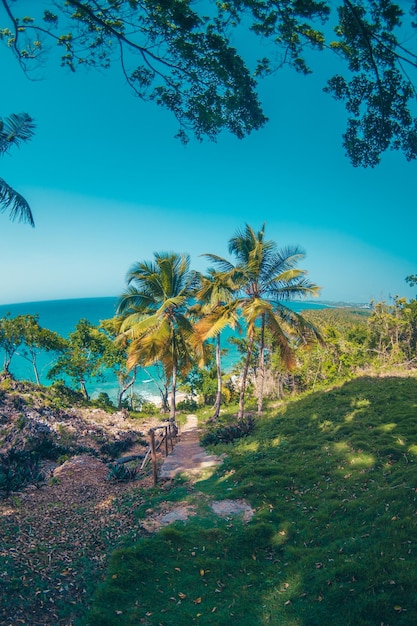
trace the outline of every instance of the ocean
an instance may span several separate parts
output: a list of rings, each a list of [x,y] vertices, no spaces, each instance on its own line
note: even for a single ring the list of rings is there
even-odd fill
[[[9,313],[11,317],[27,314],[39,316],[39,324],[44,328],[55,331],[64,337],[68,337],[69,333],[73,331],[78,321],[84,318],[96,325],[102,320],[113,317],[116,311],[117,303],[117,298],[109,297],[89,298],[33,302],[4,305],[0,305],[0,318]],[[154,366],[145,370],[138,369],[137,380],[134,386],[134,392],[149,400],[159,400],[158,389],[153,379],[157,376],[157,370]],[[107,393],[112,400],[116,400],[117,390],[117,383],[111,375],[105,373],[104,380],[100,381],[93,380],[88,383],[87,388],[93,398],[102,392]],[[30,363],[16,353],[12,360],[10,370],[16,378],[35,382],[34,372]],[[232,331],[227,328],[222,336],[222,347],[228,351],[223,360],[223,366],[224,370],[230,369],[237,361],[239,356],[235,347],[227,343],[227,338],[232,335]],[[46,385],[51,384],[46,375],[54,363],[54,356],[45,352],[38,356],[38,365],[41,382]],[[318,302],[299,302],[291,304],[291,308],[298,312],[307,309],[322,309],[328,305]],[[2,368],[4,354],[0,347],[0,371]]]

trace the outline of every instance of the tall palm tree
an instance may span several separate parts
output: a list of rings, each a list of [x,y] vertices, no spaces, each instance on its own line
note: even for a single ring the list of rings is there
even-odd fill
[[[12,145],[18,146],[23,142],[30,140],[33,135],[35,126],[31,117],[25,113],[13,114],[4,121],[0,118],[0,155],[4,155]],[[26,222],[34,227],[34,219],[29,205],[25,198],[10,186],[4,179],[0,177],[0,213],[6,212],[7,209],[10,213],[10,219]]]
[[[178,371],[186,372],[191,368],[195,351],[199,346],[192,323],[187,314],[190,301],[194,296],[199,285],[199,273],[190,270],[190,256],[183,254],[161,252],[156,254],[153,262],[138,262],[131,267],[127,275],[128,288],[120,297],[117,314],[123,318],[120,329],[121,334],[131,339],[129,347],[127,364],[130,368],[136,365],[148,366],[160,361],[163,365],[167,381],[171,382],[170,417],[174,420],[176,409],[176,388]]]
[[[258,414],[262,414],[265,367],[265,346],[264,331],[268,328],[285,366],[290,369],[294,364],[294,346],[299,342],[308,343],[314,339],[321,340],[317,328],[284,304],[289,301],[318,295],[319,287],[305,278],[306,270],[296,269],[296,265],[305,255],[301,248],[293,246],[278,250],[274,241],[264,239],[265,223],[259,232],[255,232],[250,225],[246,225],[244,230],[239,230],[229,241],[229,253],[234,255],[236,260],[235,264],[221,257],[211,254],[204,255],[218,267],[220,271],[238,287],[236,300],[246,325],[248,346],[241,383],[238,418],[243,418],[246,386],[249,366],[255,338],[255,330],[259,328],[260,334],[258,379]]]
[[[236,288],[233,284],[230,279],[225,278],[224,274],[213,269],[209,269],[207,275],[201,277],[201,286],[196,295],[198,303],[197,306],[200,314],[200,318],[196,324],[196,330],[203,341],[215,337],[215,343],[216,368],[217,376],[217,390],[212,419],[216,419],[219,417],[222,398],[222,379],[221,356],[221,332],[225,326],[229,326],[233,329],[237,327],[240,329],[238,322],[237,304],[235,297],[235,292]]]

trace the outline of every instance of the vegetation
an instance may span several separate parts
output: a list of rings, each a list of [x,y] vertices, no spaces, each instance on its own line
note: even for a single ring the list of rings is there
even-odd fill
[[[23,142],[30,140],[33,135],[35,126],[32,118],[25,112],[20,114],[13,114],[4,120],[0,119],[0,155],[6,154],[12,146],[18,146]],[[26,222],[34,227],[34,219],[29,205],[25,198],[12,187],[2,178],[0,178],[0,213],[9,211],[10,220],[16,220]]]
[[[361,377],[326,390],[308,394],[264,413],[249,436],[212,448],[216,453],[227,451],[227,458],[215,475],[197,484],[197,491],[180,492],[176,497],[195,506],[198,514],[113,553],[104,583],[99,586],[84,624],[103,626],[113,624],[225,624],[237,620],[244,625],[312,626],[326,623],[360,626],[372,624],[409,624],[417,621],[417,604],[413,591],[415,563],[414,545],[416,502],[417,433],[415,405],[417,378],[405,377]],[[211,509],[210,501],[245,499],[254,509],[254,517],[246,525],[237,517],[218,518]],[[151,496],[136,514],[139,524],[153,501]],[[166,492],[156,496],[167,499]]]
[[[127,278],[129,288],[120,298],[118,312],[121,317],[120,331],[122,342],[126,337],[130,340],[127,363],[130,368],[140,365],[145,367],[160,361],[164,369],[166,381],[171,387],[170,417],[175,419],[177,376],[179,371],[186,372],[191,369],[199,341],[187,312],[192,298],[195,296],[199,281],[197,273],[190,270],[190,256],[171,253],[155,254],[154,262],[141,262],[134,265],[129,271]]]
[[[264,229],[257,233],[248,225],[232,239],[230,250],[236,245],[236,264],[215,255],[207,255],[218,267],[204,276],[190,270],[188,256],[171,253],[156,254],[154,263],[142,262],[133,267],[127,279],[132,283],[121,297],[118,315],[95,326],[81,319],[66,341],[55,333],[40,327],[37,316],[23,315],[11,318],[9,314],[0,319],[0,347],[4,354],[3,371],[9,377],[12,358],[17,354],[31,361],[38,384],[37,357],[40,351],[56,352],[58,356],[48,375],[58,385],[74,384],[88,401],[90,395],[86,385],[113,374],[118,384],[117,400],[103,392],[95,401],[96,405],[111,410],[116,406],[136,411],[154,412],[157,408],[132,391],[138,368],[142,367],[160,390],[163,409],[175,416],[177,386],[187,394],[184,406],[213,405],[212,419],[219,420],[220,410],[239,398],[238,418],[242,419],[247,399],[256,398],[259,416],[265,400],[281,399],[287,395],[321,388],[371,370],[388,370],[401,367],[414,368],[417,357],[417,300],[396,296],[391,304],[385,302],[371,303],[370,308],[327,308],[296,313],[288,301],[295,297],[313,295],[317,289],[295,265],[302,253],[299,249],[277,251],[274,242],[264,240]],[[233,335],[229,340],[242,356],[232,369],[224,373],[221,363],[220,333],[228,326],[246,332],[241,336]],[[154,364],[152,372],[146,367]]]
[[[247,352],[241,377],[240,399],[238,416],[241,420],[244,415],[244,404],[249,365],[254,343],[256,326],[260,327],[259,339],[258,414],[262,414],[265,371],[265,329],[269,331],[273,340],[274,348],[280,355],[284,366],[289,369],[293,366],[294,348],[297,342],[307,344],[313,339],[321,337],[313,326],[283,303],[290,301],[318,295],[319,287],[306,279],[304,270],[296,269],[297,262],[305,256],[299,247],[290,247],[277,251],[275,242],[264,239],[265,224],[257,234],[248,224],[243,231],[238,231],[229,241],[229,252],[236,257],[236,265],[225,259],[213,254],[206,255],[235,287],[234,309],[240,311],[246,326],[247,341]]]
[[[408,160],[417,157],[417,124],[415,106],[415,70],[417,66],[414,31],[416,6],[415,0],[406,6],[399,1],[340,0],[334,4],[328,1],[302,0],[296,2],[232,1],[196,5],[188,1],[171,0],[164,3],[133,0],[45,0],[26,14],[25,2],[1,0],[3,11],[0,37],[14,54],[24,71],[31,75],[49,48],[58,49],[58,54],[51,53],[61,65],[75,72],[80,67],[103,69],[117,61],[127,83],[140,98],[151,101],[169,110],[179,122],[179,138],[186,142],[189,135],[215,139],[224,129],[241,138],[264,125],[267,121],[259,101],[257,81],[286,65],[303,74],[309,73],[318,55],[336,56],[341,72],[329,77],[324,89],[346,105],[347,126],[342,145],[354,166],[375,166],[387,149],[401,150]],[[261,38],[263,57],[256,60],[241,42],[254,41],[256,46],[256,38]]]
[[[248,377],[256,383],[260,352],[264,345],[265,388],[263,413],[254,418],[258,403],[256,384],[251,385],[246,409],[252,413],[236,422],[237,400],[233,387],[215,422],[209,409],[196,407],[195,398],[216,399],[217,377],[214,348],[205,368],[182,369],[184,354],[178,350],[180,378],[190,392],[183,409],[199,412],[204,444],[216,455],[225,454],[223,463],[212,475],[190,483],[181,478],[157,488],[135,491],[136,467],[113,462],[138,440],[130,425],[110,437],[106,430],[116,417],[103,413],[103,424],[92,427],[71,406],[87,407],[86,397],[57,381],[48,388],[15,381],[6,374],[0,385],[0,433],[10,452],[0,457],[0,493],[17,512],[22,494],[15,493],[29,483],[43,485],[43,459],[66,459],[83,451],[112,463],[101,476],[91,511],[86,504],[83,484],[80,503],[69,515],[66,501],[44,503],[48,488],[34,491],[42,501],[41,512],[47,521],[52,510],[51,536],[44,545],[31,538],[27,558],[38,565],[29,571],[26,562],[15,561],[11,547],[27,542],[26,530],[39,512],[31,511],[21,524],[8,514],[1,517],[1,531],[6,540],[0,558],[3,573],[0,585],[7,592],[3,615],[26,620],[41,612],[56,623],[70,619],[79,626],[99,624],[224,624],[236,619],[244,625],[310,626],[326,623],[360,626],[377,623],[405,625],[417,621],[417,605],[413,594],[417,433],[415,403],[416,391],[416,300],[396,297],[391,304],[377,303],[368,309],[323,309],[303,312],[305,328],[315,328],[324,341],[312,344],[307,350],[294,349],[294,369],[286,369],[272,333],[256,325],[253,334],[237,338],[245,361],[249,340],[254,342]],[[108,348],[129,351],[135,337],[117,348],[105,327],[94,327],[83,320],[65,348],[81,355],[79,368],[91,358],[98,372],[110,359]],[[181,292],[154,309],[143,307],[136,321],[155,320],[158,312],[174,302],[192,329],[206,316],[234,301],[214,300],[208,309],[197,307]],[[154,510],[190,505],[194,514],[185,522],[176,522],[150,535],[145,522]],[[253,517],[249,520],[235,515],[219,516],[210,505],[226,500],[252,507]],[[58,554],[56,528],[66,525],[59,538],[78,537],[64,563],[50,554]],[[15,444],[11,448],[7,414],[13,411]],[[129,495],[109,498],[103,494],[129,488]],[[71,603],[61,595],[69,577]],[[28,578],[35,594],[21,594]],[[101,396],[100,405],[110,410],[109,398]],[[51,415],[60,420],[51,436]],[[108,556],[111,561],[104,577],[102,569]],[[197,344],[190,342],[190,356]],[[228,285],[237,283],[238,272]],[[230,290],[235,301],[239,291]],[[71,529],[66,523],[74,515]],[[32,422],[40,422],[35,432]]]

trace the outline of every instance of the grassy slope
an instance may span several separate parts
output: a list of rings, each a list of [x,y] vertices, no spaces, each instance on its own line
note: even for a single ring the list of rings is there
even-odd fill
[[[272,411],[259,422],[253,435],[225,448],[229,457],[216,475],[191,487],[177,485],[170,497],[188,498],[200,508],[197,516],[167,528],[152,537],[114,553],[105,581],[97,592],[86,624],[94,625],[224,625],[237,621],[243,626],[314,626],[408,625],[417,623],[417,567],[416,563],[417,483],[417,382],[415,378],[359,378],[329,391],[311,394]],[[252,521],[245,526],[236,518],[222,520],[211,513],[209,499],[244,498],[257,510]]]

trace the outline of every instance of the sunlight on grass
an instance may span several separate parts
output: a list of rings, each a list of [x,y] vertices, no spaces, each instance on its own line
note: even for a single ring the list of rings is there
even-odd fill
[[[396,428],[397,427],[397,423],[394,423],[390,422],[392,423],[382,424],[376,428],[379,428],[377,429],[383,432],[390,432]]]
[[[284,437],[280,436],[273,438],[270,443],[271,447],[279,447],[285,441]]]
[[[349,446],[346,442],[342,441],[343,442],[334,442],[333,444],[333,448],[336,452],[340,453],[344,453],[350,450]]]
[[[245,440],[245,442],[244,440],[240,446],[240,447],[243,452],[256,452],[258,451],[260,446],[260,442],[256,440],[249,441]]]
[[[347,459],[350,465],[354,466],[357,468],[369,468],[374,466],[376,462],[376,458],[372,455],[363,453],[356,454],[348,454]]]
[[[324,420],[326,421],[321,422],[318,426],[321,432],[328,432],[334,428],[334,427],[333,423],[329,420]]]
[[[211,465],[213,466],[209,466],[200,468],[197,475],[194,475],[194,482],[197,483],[208,480],[209,479],[215,474],[218,468],[218,465]]]
[[[370,402],[369,400],[365,399],[360,399],[356,400],[353,400],[351,404],[355,409],[361,409],[369,407],[371,403]]]
[[[289,535],[290,525],[291,524],[287,523],[283,525],[282,524],[279,531],[273,535],[271,542],[273,546],[278,547],[276,546],[281,546],[287,542]]]
[[[288,576],[286,572],[282,579],[269,592],[264,595],[264,600],[266,604],[270,609],[270,622],[264,621],[266,623],[276,624],[282,622],[277,616],[283,612],[285,619],[285,624],[301,624],[304,622],[298,620],[294,614],[294,611],[291,605],[293,600],[296,600],[303,596],[303,583],[301,575]],[[292,613],[292,618],[298,621],[287,621]]]
[[[417,444],[412,444],[412,445],[408,447],[408,452],[413,454],[416,455],[417,455]]]
[[[235,474],[235,470],[234,469],[224,473],[223,475],[219,477],[217,482],[219,483],[223,483],[227,481]]]

